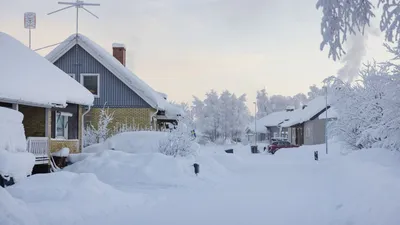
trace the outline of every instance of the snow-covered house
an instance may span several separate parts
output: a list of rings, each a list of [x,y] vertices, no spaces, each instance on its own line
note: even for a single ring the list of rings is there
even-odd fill
[[[288,128],[288,135],[289,141],[294,144],[301,145],[312,145],[325,143],[325,128],[326,122],[329,122],[329,120],[335,119],[337,115],[334,110],[330,105],[328,100],[328,107],[326,104],[326,100],[324,96],[319,96],[311,101],[300,109],[294,110],[289,119],[281,124],[282,127]],[[325,112],[327,107],[328,109],[328,121],[326,120],[326,116]]]
[[[96,124],[101,110],[105,105],[114,114],[114,118],[112,122],[112,126],[120,123],[134,123],[135,126],[144,127],[160,128],[167,123],[176,123],[177,116],[183,113],[181,109],[167,102],[166,95],[156,91],[128,69],[125,67],[126,63],[126,49],[124,45],[114,43],[112,46],[112,54],[82,34],[76,35],[74,34],[69,37],[46,56],[47,59],[80,83],[88,89],[95,97],[94,104],[92,108],[85,119],[89,123]]]
[[[288,138],[288,128],[280,126],[283,122],[289,119],[291,112],[295,109],[292,107],[287,107],[287,109],[285,110],[271,113],[266,116],[259,119],[255,123],[253,122],[249,124],[246,130],[246,134],[254,133],[254,129],[256,128],[257,134],[257,141],[264,141],[271,142],[271,139],[276,138],[284,138],[284,139]]]
[[[82,137],[82,119],[85,112],[84,107],[92,105],[94,100],[93,95],[80,84],[54,65],[44,58],[28,48],[20,42],[7,34],[0,32],[0,106],[17,110],[24,115],[23,124],[28,142],[27,147],[29,152],[34,153],[37,160],[42,159],[46,163],[49,150],[56,151],[64,147],[70,148],[71,152],[78,152],[80,149],[80,141]]]

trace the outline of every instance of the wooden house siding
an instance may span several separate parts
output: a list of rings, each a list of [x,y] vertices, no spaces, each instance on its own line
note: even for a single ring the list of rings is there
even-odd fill
[[[99,89],[100,97],[95,98],[93,107],[98,108],[102,107],[106,104],[107,107],[114,108],[151,108],[151,106],[115,76],[85,50],[79,46],[75,46],[54,63],[55,65],[66,73],[75,75],[75,79],[80,83],[81,74],[89,73],[100,74],[100,87]]]

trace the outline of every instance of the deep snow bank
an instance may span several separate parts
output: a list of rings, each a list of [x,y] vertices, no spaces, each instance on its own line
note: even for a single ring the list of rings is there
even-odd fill
[[[67,167],[64,170],[77,173],[93,173],[102,181],[106,183],[118,186],[138,186],[142,185],[157,186],[162,186],[166,187],[180,185],[185,185],[201,180],[215,180],[219,177],[227,174],[229,167],[221,164],[220,156],[213,157],[212,155],[203,155],[187,158],[166,156],[160,153],[149,153],[133,154],[119,151],[105,150],[86,158]],[[193,164],[196,162],[200,164],[200,174],[196,177],[194,173],[194,169]],[[233,157],[231,162],[225,163],[236,163],[234,156],[225,156],[229,158]]]
[[[143,203],[144,200],[142,195],[135,195],[129,194],[116,190],[111,186],[103,183],[97,179],[95,175],[91,174],[78,174],[67,172],[59,172],[48,174],[40,174],[32,176],[15,185],[8,187],[7,189],[13,197],[18,198],[24,201],[36,215],[41,225],[48,224],[66,224],[103,224],[104,218],[118,211],[125,210],[129,211],[132,206]]]
[[[23,116],[20,112],[11,109],[0,107],[0,174],[9,176],[14,178],[14,181],[18,182],[20,180],[24,178],[28,175],[30,175],[35,162],[35,158],[33,154],[26,152],[26,143],[24,129],[22,122]]]
[[[97,144],[87,147],[82,151],[86,153],[90,153],[99,152],[108,149],[112,149],[118,151],[122,151],[130,153],[151,153],[158,152],[160,141],[167,139],[168,133],[166,132],[144,131],[135,131],[133,132],[126,132],[118,134],[108,139],[103,143]]]
[[[28,208],[26,204],[22,201],[11,196],[6,189],[0,187],[0,224],[3,225],[39,225],[39,224],[34,215]]]

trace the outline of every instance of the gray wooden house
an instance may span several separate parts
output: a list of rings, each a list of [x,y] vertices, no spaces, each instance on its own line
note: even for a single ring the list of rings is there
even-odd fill
[[[93,94],[95,99],[94,104],[92,108],[85,118],[86,125],[89,123],[96,124],[102,107],[106,107],[114,113],[114,119],[111,125],[128,124],[143,128],[161,128],[167,123],[176,123],[177,117],[182,114],[182,110],[168,103],[165,95],[158,93],[126,67],[126,47],[122,44],[112,44],[112,55],[103,48],[88,38],[81,34],[77,35],[74,34],[69,37],[46,56],[48,60],[79,82]]]
[[[316,98],[311,101],[301,109],[295,110],[289,119],[283,123],[282,122],[282,127],[286,127],[288,130],[288,137],[290,142],[297,145],[310,145],[321,144],[325,143],[325,135],[326,131],[325,127],[328,122],[336,118],[336,114],[329,104],[326,107],[326,101],[324,95]],[[325,118],[326,109],[328,109],[328,119]]]

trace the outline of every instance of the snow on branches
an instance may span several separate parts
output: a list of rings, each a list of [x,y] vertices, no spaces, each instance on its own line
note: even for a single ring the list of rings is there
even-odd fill
[[[211,91],[207,93],[204,101],[203,101],[196,97],[194,97],[192,109],[197,129],[199,129],[205,137],[214,143],[218,140],[225,141],[229,139],[232,140],[239,140],[250,120],[250,116],[249,111],[246,105],[246,94],[239,97],[227,91],[225,91],[220,95],[212,89]]]
[[[373,3],[369,0],[318,0],[316,4],[317,9],[322,9],[323,15],[321,23],[321,32],[323,39],[320,45],[320,49],[323,50],[325,46],[329,46],[329,51],[328,56],[332,58],[335,61],[339,59],[346,53],[342,46],[346,41],[349,35],[365,34],[365,28],[370,26],[371,19],[375,17],[374,11],[375,7]],[[385,37],[386,41],[394,43],[397,42],[397,47],[400,47],[400,0],[378,0],[376,6],[377,8],[382,7],[383,12],[380,19],[380,30],[385,33]]]
[[[395,65],[388,63],[374,63],[365,65],[360,74],[362,78],[354,84],[345,83],[335,77],[329,91],[333,93],[334,101],[333,105],[339,116],[333,125],[333,134],[339,137],[354,149],[381,147],[400,150],[400,111],[398,110],[400,107],[400,74]]]

